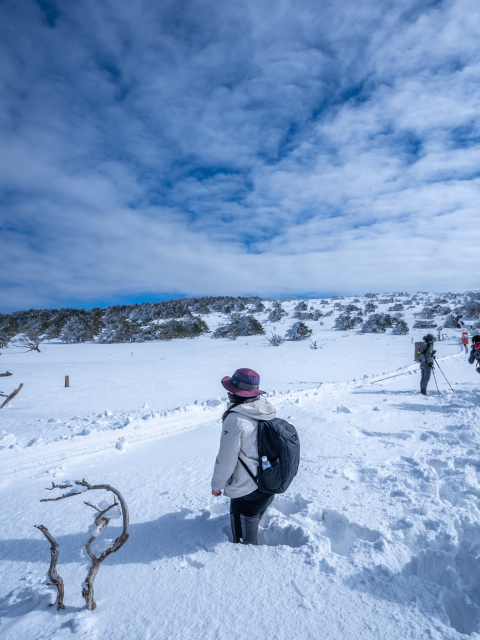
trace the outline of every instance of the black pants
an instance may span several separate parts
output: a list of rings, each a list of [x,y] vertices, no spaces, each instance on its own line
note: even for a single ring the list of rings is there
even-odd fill
[[[260,520],[274,499],[274,494],[260,492],[259,489],[245,496],[231,499],[230,508],[230,514],[232,533],[234,543],[250,544],[257,545],[258,531]]]
[[[431,367],[421,367],[421,380],[420,384],[421,390],[425,390],[426,391],[431,375],[432,369]]]

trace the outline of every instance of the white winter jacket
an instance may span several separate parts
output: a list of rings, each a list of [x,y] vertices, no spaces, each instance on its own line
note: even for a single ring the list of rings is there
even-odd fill
[[[238,498],[246,495],[256,490],[257,486],[239,461],[239,455],[251,471],[253,475],[257,475],[258,463],[257,429],[259,420],[272,420],[276,414],[276,410],[273,405],[266,401],[260,396],[255,402],[239,404],[227,417],[222,426],[219,452],[217,456],[211,484],[214,491],[224,491],[225,495],[231,498]],[[233,406],[229,402],[228,407]]]

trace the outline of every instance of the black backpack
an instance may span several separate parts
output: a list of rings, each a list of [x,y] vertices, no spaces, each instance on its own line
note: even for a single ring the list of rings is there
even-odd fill
[[[258,450],[259,462],[257,476],[254,476],[244,461],[239,456],[239,461],[256,484],[260,491],[271,493],[284,493],[290,485],[298,470],[300,459],[300,444],[298,434],[294,426],[282,419],[276,418],[268,421],[258,421]],[[271,466],[263,470],[262,463],[263,456],[267,458]]]

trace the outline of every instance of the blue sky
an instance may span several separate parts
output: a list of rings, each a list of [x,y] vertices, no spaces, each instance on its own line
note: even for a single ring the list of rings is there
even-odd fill
[[[173,0],[0,1],[0,311],[34,307],[97,305],[184,295],[255,294],[268,297],[313,294],[360,294],[366,291],[478,289],[480,178],[480,4],[475,0],[343,0],[241,0],[237,2]]]

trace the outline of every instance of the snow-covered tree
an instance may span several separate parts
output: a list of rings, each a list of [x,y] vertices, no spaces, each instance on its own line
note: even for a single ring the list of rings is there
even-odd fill
[[[346,312],[339,315],[335,320],[333,327],[334,330],[341,331],[350,330],[354,329],[357,325],[362,324],[362,318],[357,316],[352,316]]]
[[[306,326],[303,322],[299,321],[293,324],[286,332],[286,338],[292,341],[296,341],[308,339],[312,335],[312,330]]]
[[[273,322],[277,322],[281,320],[286,315],[286,312],[279,301],[274,301],[272,308],[268,316],[268,321]]]
[[[372,313],[367,319],[362,326],[362,331],[366,333],[375,332],[385,332],[387,328],[392,327],[392,319],[389,314],[381,313]]]
[[[349,313],[360,312],[362,313],[361,309],[355,305],[353,304],[349,304],[344,308],[345,312]]]
[[[466,301],[463,307],[463,314],[465,318],[472,319],[477,319],[480,315],[480,300],[472,299]]]
[[[371,298],[376,298],[377,296],[377,294],[373,293],[366,293],[364,297],[366,298],[373,299]]]
[[[431,307],[427,305],[425,305],[422,310],[414,314],[416,317],[424,319],[430,319],[434,317],[435,313],[434,309]]]
[[[452,311],[451,307],[447,305],[440,305],[434,310],[436,315],[447,315],[451,313]]]
[[[94,339],[94,334],[91,327],[90,327],[83,317],[72,317],[64,326],[61,333],[60,338],[64,343],[81,343]]]
[[[231,314],[231,322],[227,325],[220,326],[212,333],[212,338],[219,338],[226,337],[231,338],[239,336],[262,335],[265,333],[262,325],[251,315],[247,315]]]
[[[255,303],[253,309],[252,308],[252,313],[261,313],[265,312],[265,306],[260,298]]]
[[[453,314],[449,314],[446,318],[443,324],[444,328],[457,328],[458,326],[458,322]]]
[[[407,335],[409,332],[409,328],[406,322],[402,319],[399,319],[395,318],[391,320],[393,321],[393,326],[392,333],[394,335]]]
[[[414,323],[413,328],[415,329],[419,328],[421,329],[432,328],[436,328],[438,325],[432,320],[418,320]]]
[[[308,311],[308,305],[305,301],[301,301],[295,306],[294,311],[297,312],[304,312]]]

